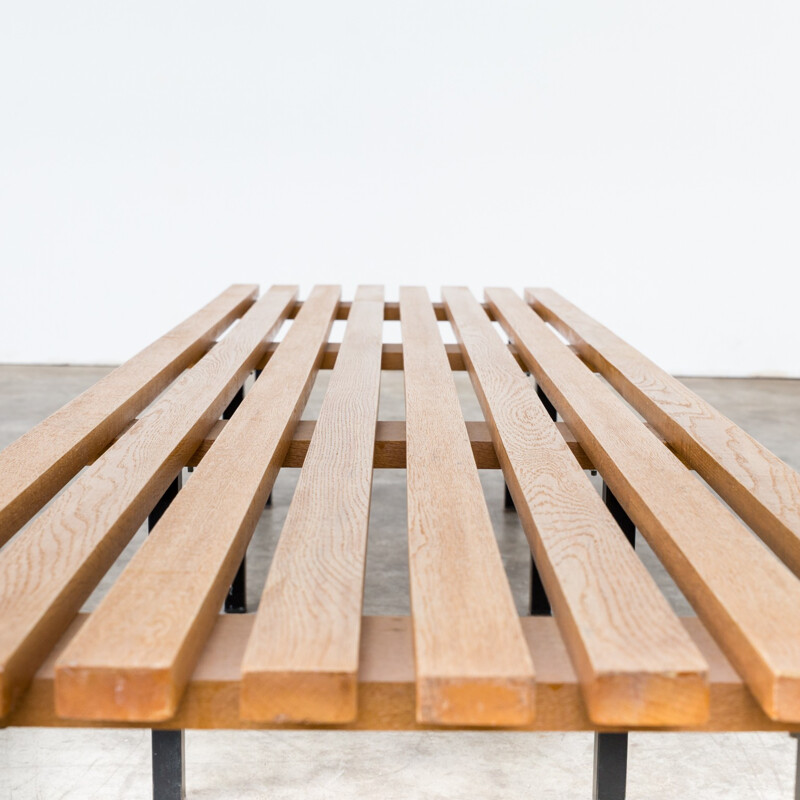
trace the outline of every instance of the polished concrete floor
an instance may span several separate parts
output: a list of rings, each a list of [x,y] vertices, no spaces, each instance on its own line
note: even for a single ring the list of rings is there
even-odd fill
[[[586,734],[552,734],[461,732],[390,733],[294,732],[187,732],[187,790],[190,798],[590,798],[593,736]],[[677,798],[792,798],[796,744],[786,734],[631,734],[628,797],[634,800]],[[146,798],[150,791],[149,733],[131,730],[13,729],[0,731],[0,798]],[[800,381],[687,379],[688,384],[793,466],[800,469]],[[404,471],[376,471],[365,593],[366,614],[407,614],[408,606]],[[105,368],[0,366],[0,448],[109,371]],[[520,614],[524,613],[528,584],[528,549],[515,514],[504,510],[502,477],[488,470],[481,475],[498,540]],[[248,602],[255,609],[297,477],[297,470],[284,470],[275,485],[273,507],[264,511],[248,552]],[[691,614],[691,609],[639,535],[636,548],[678,613]],[[398,373],[384,373],[380,415],[382,419],[403,418],[402,379]],[[85,606],[92,609],[143,539],[141,529]],[[479,420],[482,416],[466,375],[455,373],[466,418]],[[304,417],[315,417],[328,374],[321,373]]]

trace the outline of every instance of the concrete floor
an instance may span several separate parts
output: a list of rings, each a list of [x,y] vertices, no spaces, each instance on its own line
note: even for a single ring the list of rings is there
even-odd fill
[[[588,734],[476,733],[267,732],[187,732],[187,795],[192,798],[544,798],[587,798],[591,797],[592,736]],[[795,743],[782,734],[636,734],[630,736],[628,797],[632,800],[672,798],[791,798],[794,784]],[[149,733],[137,730],[12,729],[0,731],[0,798],[147,798],[150,791]],[[687,379],[688,384],[793,466],[800,469],[800,381]],[[364,610],[369,614],[406,614],[409,610],[405,532],[405,488],[403,471],[389,470],[375,472]],[[108,368],[0,366],[0,448],[105,374]],[[528,549],[515,514],[503,510],[503,483],[499,472],[485,471],[481,476],[507,572],[520,613],[524,613],[528,586]],[[297,470],[284,470],[275,485],[273,508],[265,510],[248,551],[248,601],[254,610],[297,478]],[[636,548],[678,613],[689,614],[691,609],[639,535]],[[380,418],[403,418],[402,379],[399,373],[384,373]],[[84,607],[93,608],[145,537],[141,529]],[[479,420],[482,416],[466,375],[455,373],[466,418]],[[321,373],[304,417],[315,418],[328,375]]]

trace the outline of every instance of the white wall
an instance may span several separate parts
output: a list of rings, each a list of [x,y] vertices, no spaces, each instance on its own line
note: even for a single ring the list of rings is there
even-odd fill
[[[714,2],[352,2],[48,2],[0,5],[0,355],[1,362],[116,362],[127,357],[233,281],[312,283],[340,278],[349,297],[357,281],[384,282],[392,298],[399,283],[443,284],[551,285],[594,314],[675,373],[800,376],[798,305],[800,243],[800,3],[733,0]]]

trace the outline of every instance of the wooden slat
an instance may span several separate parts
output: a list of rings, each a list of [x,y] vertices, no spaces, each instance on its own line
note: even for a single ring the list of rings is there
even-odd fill
[[[36,426],[0,453],[0,545],[4,544],[60,489],[84,466],[97,455],[120,433],[133,417],[153,400],[181,371],[190,366],[210,348],[217,336],[253,303],[259,288],[253,285],[233,285],[204,307]]]
[[[534,688],[533,671],[498,550],[445,351],[425,288],[400,288],[401,329],[404,347],[406,404],[409,562],[417,680],[417,719],[422,722],[452,725],[523,725],[533,716]]]
[[[109,449],[0,552],[0,606],[3,610],[3,624],[0,628],[0,713],[6,713],[86,598],[212,426],[263,353],[266,341],[274,336],[297,295],[294,287],[273,288],[251,308],[232,332],[178,380],[122,438]]]
[[[59,660],[56,670],[56,700],[59,713],[68,718],[119,720],[157,720],[171,717],[247,546],[285,454],[293,428],[304,407],[334,317],[339,296],[339,287],[316,287],[266,370],[260,376],[214,445],[110,591],[86,627]]]
[[[800,722],[800,585],[792,573],[741,524],[670,451],[659,443],[618,396],[591,374],[523,300],[507,289],[487,289],[486,296],[506,332],[513,339],[527,365],[585,449],[624,508],[648,541],[771,718]]]
[[[214,628],[195,669],[175,717],[161,722],[132,723],[83,721],[80,727],[106,727],[188,729],[282,729],[315,728],[349,730],[431,730],[432,726],[415,721],[415,680],[412,627],[409,617],[364,617],[362,624],[357,720],[339,726],[267,723],[242,720],[239,715],[240,665],[255,615],[241,615],[217,615]],[[520,620],[527,645],[537,666],[536,679],[537,714],[532,722],[519,729],[542,731],[587,731],[599,729],[587,716],[576,675],[554,619],[542,617],[531,617]],[[714,731],[797,731],[800,725],[772,721],[766,716],[698,619],[689,618],[681,620],[709,665],[710,717],[702,724],[669,730]],[[80,614],[36,675],[30,688],[15,711],[4,722],[10,726],[74,727],[76,722],[58,717],[54,708],[54,666],[58,656],[89,616]]]
[[[315,430],[271,566],[242,666],[241,716],[247,720],[339,723],[356,719],[357,677],[374,447],[380,388],[383,287],[360,287],[350,311],[344,340],[321,407]]]
[[[520,370],[480,306],[466,287],[443,289],[444,303],[460,344],[479,401],[486,417],[509,490],[534,554],[537,567],[581,682],[590,718],[597,724],[626,726],[694,724],[706,720],[710,708],[705,663],[579,464],[537,397],[535,388]]]
[[[671,376],[628,344],[552,290],[528,289],[525,295],[538,312],[575,345],[578,350],[669,443],[741,516],[796,574],[800,576],[800,474],[675,378]]]

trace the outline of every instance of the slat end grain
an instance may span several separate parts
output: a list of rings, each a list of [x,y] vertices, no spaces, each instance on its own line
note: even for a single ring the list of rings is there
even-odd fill
[[[256,300],[259,294],[260,288],[259,284],[247,284],[233,283],[225,291],[226,294],[245,295],[246,299],[254,301]]]
[[[771,720],[776,722],[795,723],[800,722],[800,675],[778,675],[775,679],[772,687],[771,696],[768,701],[762,703],[765,711]]]
[[[65,719],[112,722],[161,722],[172,718],[177,710],[180,696],[172,671],[168,668],[114,668],[74,667],[57,665],[55,672],[55,709],[58,716]]]
[[[417,681],[417,694],[416,717],[418,723],[435,725],[467,727],[510,727],[530,724],[534,720],[535,700],[535,682],[530,676],[515,677],[469,678],[430,677]]]
[[[241,719],[254,722],[321,724],[342,724],[354,721],[357,716],[357,704],[358,682],[356,672],[292,671],[286,672],[248,671],[242,673],[240,712]]]
[[[583,686],[584,699],[591,722],[599,726],[622,727],[681,727],[705,724],[710,716],[710,691],[706,673],[644,673],[634,677],[628,673],[600,676],[594,681]]]
[[[0,666],[0,719],[9,714],[15,707],[19,698],[24,692],[27,687],[26,682],[21,684],[11,672],[2,666]]]

